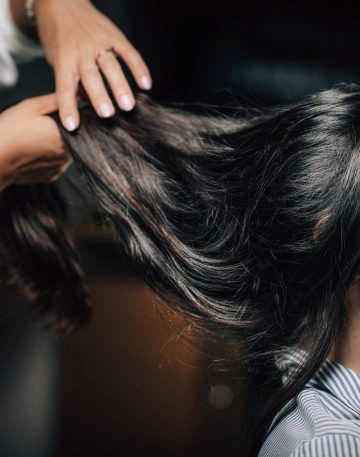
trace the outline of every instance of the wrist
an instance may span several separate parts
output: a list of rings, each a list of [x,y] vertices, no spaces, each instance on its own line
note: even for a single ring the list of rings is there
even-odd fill
[[[32,7],[36,18],[37,13],[44,3],[48,3],[52,1],[50,0],[33,0],[33,4]]]
[[[33,12],[35,20],[36,22],[41,12],[43,8],[43,5],[47,3],[51,3],[52,0],[33,0],[32,7]]]
[[[61,7],[62,6],[68,2],[70,6],[71,5],[75,3],[89,3],[90,0],[33,0],[33,9],[35,17],[39,14],[43,8],[44,5],[55,4],[61,4]]]

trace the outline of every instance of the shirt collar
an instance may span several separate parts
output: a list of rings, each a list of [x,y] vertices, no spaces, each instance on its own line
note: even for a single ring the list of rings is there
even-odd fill
[[[360,373],[359,373],[332,360],[326,359],[311,379],[307,382],[306,386],[324,390],[330,393],[352,410],[360,420]],[[305,361],[308,356],[308,352],[299,348],[289,350],[275,356],[275,364],[282,373],[282,381],[284,385],[299,366],[299,364],[303,366]]]

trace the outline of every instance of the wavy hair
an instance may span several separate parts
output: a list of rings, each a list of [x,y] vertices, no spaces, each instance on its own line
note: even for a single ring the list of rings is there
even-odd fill
[[[101,213],[112,224],[126,253],[142,267],[144,279],[165,302],[211,332],[245,343],[248,360],[268,374],[270,380],[278,376],[273,357],[292,348],[307,346],[309,358],[285,386],[278,387],[254,434],[251,452],[256,456],[268,423],[281,408],[300,391],[324,361],[332,346],[345,311],[345,295],[360,270],[360,153],[360,87],[355,84],[340,84],[289,105],[243,114],[241,109],[230,115],[214,113],[194,114],[182,106],[163,106],[138,93],[136,109],[130,113],[120,113],[111,120],[101,121],[89,106],[82,109],[82,127],[74,134],[59,127],[85,187]],[[0,195],[0,274],[4,282],[22,291],[38,317],[59,332],[71,331],[90,317],[89,299],[72,245],[62,226],[62,206],[53,186],[10,187]]]

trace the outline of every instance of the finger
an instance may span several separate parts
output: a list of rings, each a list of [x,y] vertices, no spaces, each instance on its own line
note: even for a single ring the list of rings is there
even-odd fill
[[[115,47],[116,54],[126,63],[139,87],[145,90],[149,90],[152,86],[152,82],[150,72],[148,68],[140,54],[134,47],[127,39],[123,38]]]
[[[64,173],[63,171],[60,171],[55,174],[54,174],[48,178],[47,182],[54,182],[58,180]]]
[[[30,173],[17,173],[12,182],[17,185],[31,184],[40,183],[45,183],[50,182],[50,180],[59,174],[58,170],[42,170],[38,171],[34,171]]]
[[[60,174],[64,174],[69,168],[72,165],[73,161],[72,159],[69,159],[65,164],[60,167]]]
[[[22,102],[23,106],[28,108],[27,109],[32,113],[41,115],[45,114],[49,114],[56,111],[58,108],[57,99],[55,94],[46,94],[48,95],[43,95],[27,99]]]
[[[132,110],[135,104],[135,100],[132,92],[118,61],[113,53],[106,52],[98,59],[98,63],[100,67],[102,72],[106,78],[110,86],[116,100],[120,108],[126,111]]]
[[[62,175],[62,173],[58,173],[60,174],[57,174],[51,177],[47,180],[47,183],[52,183],[58,181],[59,179]]]
[[[68,169],[73,162],[72,160],[69,160],[61,166],[54,170],[49,178],[49,181],[52,182],[58,180],[61,176],[65,174]]]
[[[22,174],[41,173],[48,172],[52,172],[52,170],[56,170],[63,167],[68,164],[67,157],[59,157],[61,158],[54,157],[50,157],[46,159],[42,158],[38,158],[31,161],[27,163],[23,166],[21,166],[16,169],[16,173],[19,175]]]
[[[63,126],[69,131],[74,131],[79,125],[79,114],[77,106],[77,98],[78,77],[71,73],[67,67],[59,67],[55,69],[56,81],[56,92],[59,110],[59,115]]]
[[[80,71],[81,81],[84,87],[92,105],[100,117],[106,118],[115,115],[115,109],[105,88],[103,80],[99,71],[93,60],[88,59],[81,64]]]

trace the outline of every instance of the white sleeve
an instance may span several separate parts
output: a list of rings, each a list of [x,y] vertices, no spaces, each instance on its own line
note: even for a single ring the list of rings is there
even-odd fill
[[[0,0],[0,88],[10,86],[15,84],[18,78],[18,71],[16,65],[33,59],[37,57],[43,56],[43,51],[40,45],[31,40],[19,30],[14,22],[10,9],[9,0]]]

